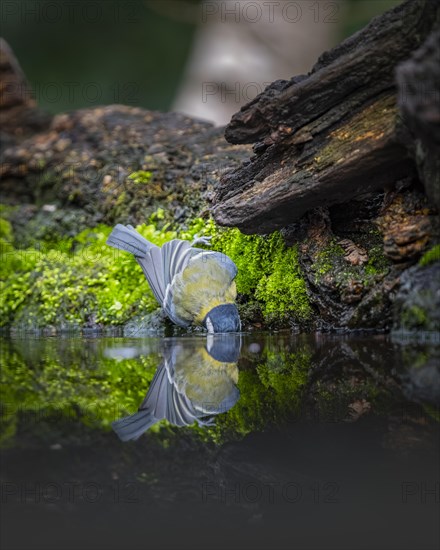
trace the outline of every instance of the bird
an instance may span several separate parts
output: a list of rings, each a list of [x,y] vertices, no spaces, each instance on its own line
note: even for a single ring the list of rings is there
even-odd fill
[[[188,426],[196,422],[200,425],[212,425],[216,415],[227,411],[238,401],[240,393],[236,385],[238,381],[238,361],[241,345],[241,338],[239,334],[207,334],[206,343],[200,338],[169,338],[164,340],[162,344],[163,359],[158,366],[145,398],[136,413],[122,418],[113,422],[112,427],[122,441],[136,440],[153,425],[163,419],[178,427]]]
[[[116,224],[107,240],[107,244],[117,249],[131,252],[142,269],[156,299],[172,322],[178,326],[186,328],[192,325],[202,326],[210,333],[240,332],[241,328],[240,316],[235,302],[237,293],[235,280],[237,268],[234,262],[227,256],[219,252],[197,248],[197,244],[209,245],[210,237],[198,237],[191,243],[184,240],[174,239],[166,243],[161,247],[155,245],[146,239],[130,225]]]

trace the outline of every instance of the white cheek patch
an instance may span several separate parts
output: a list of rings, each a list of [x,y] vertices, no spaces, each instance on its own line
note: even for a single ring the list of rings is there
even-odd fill
[[[208,333],[214,333],[214,328],[212,323],[209,317],[207,317],[206,322],[206,326],[208,330]]]

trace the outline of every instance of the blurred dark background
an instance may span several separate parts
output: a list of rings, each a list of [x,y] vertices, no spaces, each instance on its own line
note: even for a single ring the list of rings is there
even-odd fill
[[[271,16],[265,2],[231,2],[191,0],[58,0],[4,0],[1,4],[1,34],[11,45],[27,77],[41,107],[53,113],[106,104],[119,103],[166,111],[173,108],[220,123],[226,123],[232,113],[263,89],[267,82],[309,70],[319,53],[334,45],[366,24],[372,17],[401,2],[394,0],[360,0],[279,2]],[[205,82],[216,82],[217,92],[204,97],[202,90]],[[236,93],[229,93],[230,81]],[[223,85],[229,91],[222,95]]]

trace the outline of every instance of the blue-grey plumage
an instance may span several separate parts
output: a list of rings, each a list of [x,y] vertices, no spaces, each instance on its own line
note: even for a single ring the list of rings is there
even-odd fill
[[[186,241],[175,239],[159,247],[153,244],[143,237],[132,227],[117,224],[106,242],[111,246],[132,253],[141,267],[157,300],[161,305],[168,316],[175,324],[184,327],[194,324],[202,325],[210,332],[240,332],[241,325],[237,307],[235,303],[236,295],[235,279],[237,272],[236,266],[230,258],[223,254],[198,248]],[[205,238],[200,240],[206,244]]]
[[[215,416],[228,410],[235,404],[239,397],[239,391],[236,386],[238,379],[238,370],[237,365],[241,344],[240,335],[230,334],[208,335],[206,343],[200,339],[186,340],[183,344],[180,338],[165,340],[163,344],[163,360],[159,365],[146,396],[137,413],[118,420],[113,423],[113,428],[121,440],[126,441],[136,439],[158,421],[165,419],[172,424],[180,427],[190,425],[196,422],[201,425],[212,425]]]

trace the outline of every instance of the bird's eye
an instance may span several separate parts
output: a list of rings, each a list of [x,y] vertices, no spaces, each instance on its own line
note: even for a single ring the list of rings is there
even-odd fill
[[[214,333],[214,329],[213,324],[209,317],[207,317],[206,322],[206,327],[208,331],[208,333]]]

